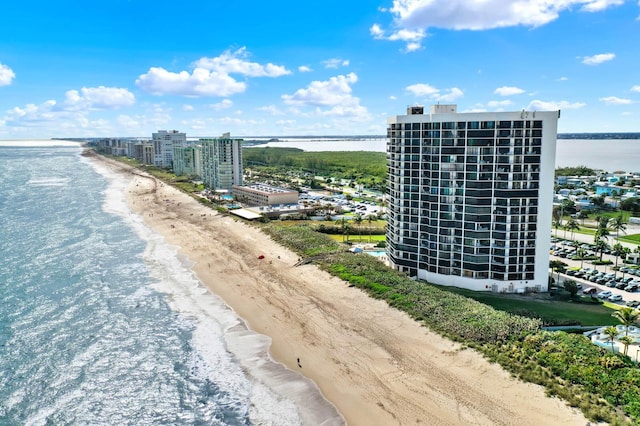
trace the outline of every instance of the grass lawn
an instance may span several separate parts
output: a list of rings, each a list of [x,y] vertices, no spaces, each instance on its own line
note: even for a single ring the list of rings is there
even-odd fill
[[[630,235],[624,235],[619,237],[618,240],[622,242],[624,242],[636,244],[640,244],[640,234],[632,234]]]
[[[546,322],[551,320],[557,323],[564,323],[576,320],[580,325],[587,326],[614,325],[619,323],[611,315],[613,310],[600,304],[590,303],[579,303],[562,300],[551,299],[550,297],[498,294],[487,292],[478,292],[455,287],[437,286],[441,289],[457,293],[476,300],[497,309],[517,314],[527,312],[535,313]]]

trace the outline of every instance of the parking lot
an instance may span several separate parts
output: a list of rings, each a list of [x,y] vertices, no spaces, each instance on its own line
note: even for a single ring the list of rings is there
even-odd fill
[[[572,279],[582,286],[581,293],[586,294],[593,291],[593,297],[599,297],[622,306],[629,304],[635,307],[640,306],[640,269],[633,269],[623,264],[621,259],[618,259],[619,271],[612,271],[615,263],[615,256],[608,254],[603,254],[603,260],[611,260],[614,264],[610,265],[592,265],[589,261],[574,260],[569,257],[574,256],[578,247],[589,251],[590,246],[583,242],[576,242],[571,245],[552,240],[550,260],[560,260],[568,265],[566,273],[560,273],[560,280]],[[557,278],[557,272],[552,275]],[[557,250],[565,250],[560,252]]]

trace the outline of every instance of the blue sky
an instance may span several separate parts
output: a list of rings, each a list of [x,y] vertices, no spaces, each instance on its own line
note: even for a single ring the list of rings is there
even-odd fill
[[[562,110],[558,132],[640,132],[640,1],[614,0],[425,0],[224,2],[211,0],[160,1],[124,0],[35,0],[3,4],[0,31],[0,139],[61,137],[146,136],[159,129],[177,129],[191,136],[216,136],[229,131],[233,136],[385,134],[387,116],[405,113],[408,104],[456,103],[459,111]]]

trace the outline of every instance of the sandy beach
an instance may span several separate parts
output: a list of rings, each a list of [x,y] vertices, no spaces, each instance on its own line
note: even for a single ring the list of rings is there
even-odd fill
[[[406,315],[348,285],[311,265],[295,266],[298,256],[277,244],[256,228],[203,206],[184,193],[122,164],[96,157],[112,169],[132,176],[126,195],[131,210],[142,216],[147,224],[194,263],[193,269],[200,281],[221,298],[255,331],[272,338],[271,357],[314,381],[327,399],[335,405],[349,425],[586,425],[587,419],[559,399],[546,397],[542,387],[518,381],[474,351],[447,340],[421,326]]]

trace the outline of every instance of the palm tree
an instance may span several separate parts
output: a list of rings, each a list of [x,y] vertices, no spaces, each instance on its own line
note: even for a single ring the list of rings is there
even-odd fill
[[[633,343],[634,339],[628,336],[624,336],[619,339],[619,340],[624,346],[624,356],[627,356],[628,352],[628,348],[631,343]]]
[[[613,245],[612,249],[615,256],[615,266],[617,269],[618,261],[618,257],[623,253],[624,249],[624,248],[621,243],[617,242],[617,243]]]
[[[614,349],[614,341],[618,334],[617,330],[615,326],[610,326],[605,329],[603,333],[604,334],[608,337],[611,344],[612,350],[613,353]]]
[[[584,256],[585,257],[587,253],[586,249],[582,248],[583,247],[578,247],[576,251],[576,256],[578,256],[579,257],[581,261],[581,265],[580,267],[582,270],[584,260]]]
[[[625,326],[625,336],[627,336],[629,327],[637,322],[639,314],[636,310],[630,307],[624,307],[612,313],[612,317],[616,318],[622,324]]]
[[[358,213],[354,215],[354,219],[352,220],[356,223],[358,230],[358,239],[360,243],[361,241],[361,224],[363,220],[362,215]]]
[[[603,253],[606,249],[610,248],[609,245],[606,240],[602,239],[596,239],[595,244],[595,249],[600,252],[600,261],[602,261]]]
[[[566,270],[567,264],[559,260],[553,260],[549,262],[549,266],[551,270],[558,273],[557,283],[559,287],[560,277],[560,272],[564,272]]]
[[[574,218],[570,218],[566,223],[564,227],[565,229],[565,235],[566,237],[566,232],[567,230],[571,231],[571,238],[573,241],[575,231],[580,229],[580,227],[578,223]]]
[[[597,218],[598,228],[607,228],[607,227],[609,223],[609,218],[605,216],[598,216]]]
[[[375,220],[377,220],[377,218],[375,215],[371,214],[367,216],[366,219],[368,222],[369,228],[368,226],[369,234],[369,242],[371,243],[372,226],[372,222]]]
[[[346,235],[346,240],[348,243],[349,236],[350,226],[347,221],[345,217],[343,216],[340,222],[341,222],[341,228],[343,236],[343,242],[345,242],[345,237]]]
[[[624,220],[623,214],[621,213],[620,212],[619,216],[610,219],[608,223],[611,228],[615,231],[616,231],[616,241],[619,237],[620,230],[621,231],[626,234],[626,223]]]
[[[584,221],[587,217],[588,219],[588,213],[585,211],[582,211],[578,212],[578,218],[581,219],[582,223],[582,226],[584,226]]]
[[[610,234],[609,230],[605,227],[599,226],[596,230],[594,236],[594,242],[598,243],[597,242],[597,241],[603,238],[607,239],[608,238]]]
[[[556,229],[556,236],[557,234],[558,228],[561,224],[562,217],[563,213],[563,207],[561,206],[554,206],[552,210],[552,216],[554,225]]]

